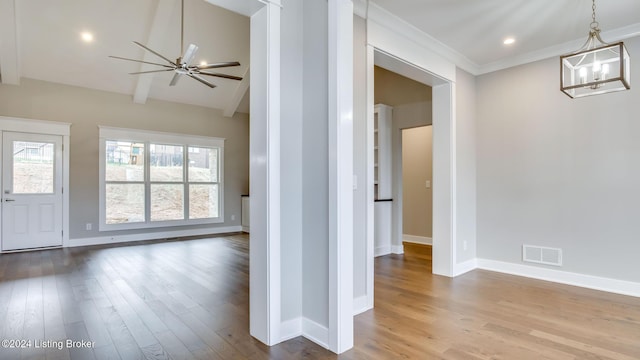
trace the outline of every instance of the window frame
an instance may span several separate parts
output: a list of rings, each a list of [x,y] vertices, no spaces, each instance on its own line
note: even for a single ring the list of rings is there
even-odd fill
[[[142,229],[223,223],[224,219],[224,138],[177,134],[154,131],[120,128],[99,126],[99,231]],[[181,182],[172,182],[172,184],[183,184],[183,210],[184,218],[179,220],[151,221],[151,185],[166,182],[150,181],[150,161],[151,157],[150,144],[181,146],[183,150],[183,177]],[[144,144],[144,181],[118,182],[106,181],[106,141],[122,141]],[[106,224],[106,186],[113,183],[132,184],[144,184],[144,221],[140,222],[113,224]],[[218,184],[218,217],[208,218],[190,219],[189,208],[189,184]],[[217,172],[218,176],[217,182],[191,182],[189,178],[189,147],[208,148],[214,148],[218,150]]]

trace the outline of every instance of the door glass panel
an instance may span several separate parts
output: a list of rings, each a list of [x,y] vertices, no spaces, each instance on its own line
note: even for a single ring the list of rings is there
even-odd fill
[[[37,142],[13,141],[13,187],[12,192],[18,194],[52,194],[54,191],[54,143]]]
[[[105,141],[106,149],[106,153],[105,181],[114,181],[133,182],[144,181],[144,159],[145,153],[144,144],[140,143],[121,141]]]
[[[188,159],[189,163],[188,165],[189,175],[189,182],[218,182],[218,175],[217,171],[218,167],[218,149],[213,148],[189,147]]]

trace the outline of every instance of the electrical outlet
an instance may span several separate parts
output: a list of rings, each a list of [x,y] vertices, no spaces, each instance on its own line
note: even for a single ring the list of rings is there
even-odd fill
[[[426,180],[425,185],[427,189],[431,188],[431,182],[430,180]]]
[[[231,221],[234,221],[235,219],[235,215],[231,215]]]
[[[86,223],[86,231],[91,231],[92,229],[92,223]]]

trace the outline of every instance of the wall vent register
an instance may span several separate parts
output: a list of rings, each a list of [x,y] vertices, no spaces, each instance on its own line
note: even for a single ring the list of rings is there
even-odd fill
[[[562,254],[562,249],[557,248],[545,247],[529,245],[523,245],[523,261],[528,262],[548,265],[561,266],[563,261]]]

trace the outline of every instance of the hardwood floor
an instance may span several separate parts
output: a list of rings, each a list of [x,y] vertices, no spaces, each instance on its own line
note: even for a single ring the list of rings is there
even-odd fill
[[[375,309],[357,316],[355,320],[355,348],[338,356],[303,338],[297,338],[270,348],[253,339],[248,332],[248,236],[231,235],[223,237],[52,250],[0,255],[0,339],[32,341],[21,349],[0,347],[0,359],[399,359],[640,359],[640,299],[483,271],[474,271],[453,279],[431,275],[430,250],[407,246],[405,255],[392,255],[376,258]],[[89,348],[71,348],[58,342],[68,339],[93,342]]]

